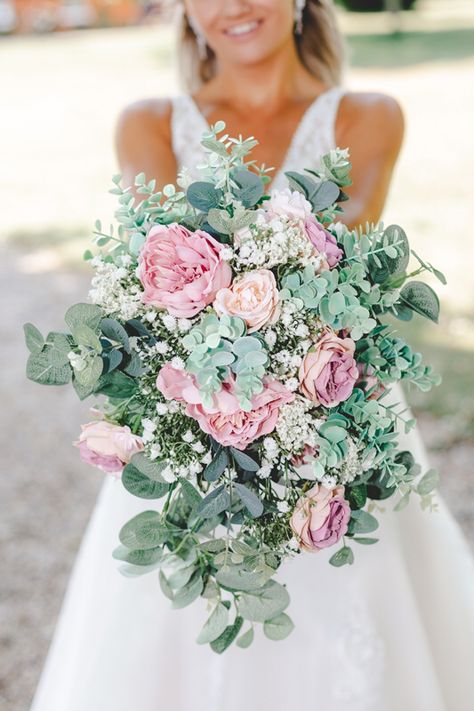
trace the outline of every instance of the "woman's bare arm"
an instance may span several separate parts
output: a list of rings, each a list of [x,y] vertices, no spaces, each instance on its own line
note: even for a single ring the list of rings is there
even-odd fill
[[[336,128],[337,144],[342,148],[349,147],[352,167],[351,176],[354,184],[345,189],[350,199],[341,205],[345,210],[341,218],[350,228],[355,227],[368,221],[377,222],[380,218],[387,196],[394,167],[402,144],[404,132],[404,119],[400,106],[393,98],[380,94],[361,94],[356,93],[347,95],[342,101]]]
[[[134,177],[139,173],[144,172],[148,181],[155,178],[158,188],[168,183],[175,183],[177,169],[176,162],[172,149],[170,130],[170,121],[171,105],[169,101],[164,99],[138,101],[124,109],[120,115],[117,123],[115,135],[115,144],[118,161],[124,185],[133,185]]]

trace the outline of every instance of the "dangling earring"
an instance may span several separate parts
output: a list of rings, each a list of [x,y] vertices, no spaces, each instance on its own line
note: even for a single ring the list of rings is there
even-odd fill
[[[199,58],[202,60],[206,59],[207,55],[207,45],[206,40],[203,34],[195,22],[188,16],[188,22],[196,37]]]
[[[303,24],[302,19],[303,15],[303,11],[306,4],[306,0],[295,0],[294,16],[295,28],[295,34],[301,35],[303,31]]]

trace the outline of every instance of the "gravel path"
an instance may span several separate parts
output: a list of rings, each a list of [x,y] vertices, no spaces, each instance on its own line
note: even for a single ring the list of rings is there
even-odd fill
[[[26,355],[21,329],[22,323],[31,319],[40,329],[62,328],[64,311],[72,302],[84,300],[89,276],[81,271],[48,270],[38,271],[42,261],[19,251],[0,249],[0,275],[9,302],[4,318],[4,334],[1,353],[2,393],[2,425],[0,429],[0,448],[3,458],[3,475],[0,479],[0,498],[4,506],[0,522],[1,553],[4,564],[0,604],[0,642],[2,662],[0,677],[0,707],[14,711],[27,711],[47,649],[73,560],[101,482],[101,475],[81,464],[76,451],[67,444],[76,438],[80,424],[87,415],[87,404],[79,403],[71,388],[47,389],[28,382],[24,375]],[[471,474],[474,444],[466,442],[435,454],[434,461],[444,471],[442,492],[474,545],[474,480]],[[438,422],[424,420],[421,424],[428,443],[435,441]]]

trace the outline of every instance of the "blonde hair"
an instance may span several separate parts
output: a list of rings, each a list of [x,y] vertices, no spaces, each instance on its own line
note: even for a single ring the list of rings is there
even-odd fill
[[[338,26],[333,0],[307,0],[303,13],[303,30],[301,35],[294,34],[298,54],[304,66],[317,78],[330,87],[341,84],[345,64],[346,54],[344,41]],[[189,92],[193,92],[214,76],[217,70],[216,55],[208,45],[205,59],[200,57],[195,34],[190,24],[184,8],[184,3],[180,3],[180,14],[178,20],[178,61],[180,77],[185,89]]]

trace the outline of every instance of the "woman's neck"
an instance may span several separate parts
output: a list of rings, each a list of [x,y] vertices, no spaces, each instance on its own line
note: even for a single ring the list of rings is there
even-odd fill
[[[218,69],[216,75],[199,93],[199,98],[211,101],[215,99],[229,104],[240,112],[245,113],[264,108],[271,114],[290,99],[300,98],[306,100],[325,90],[325,85],[314,77],[302,64],[293,41],[259,63],[246,64],[229,62],[225,60],[218,60]]]

